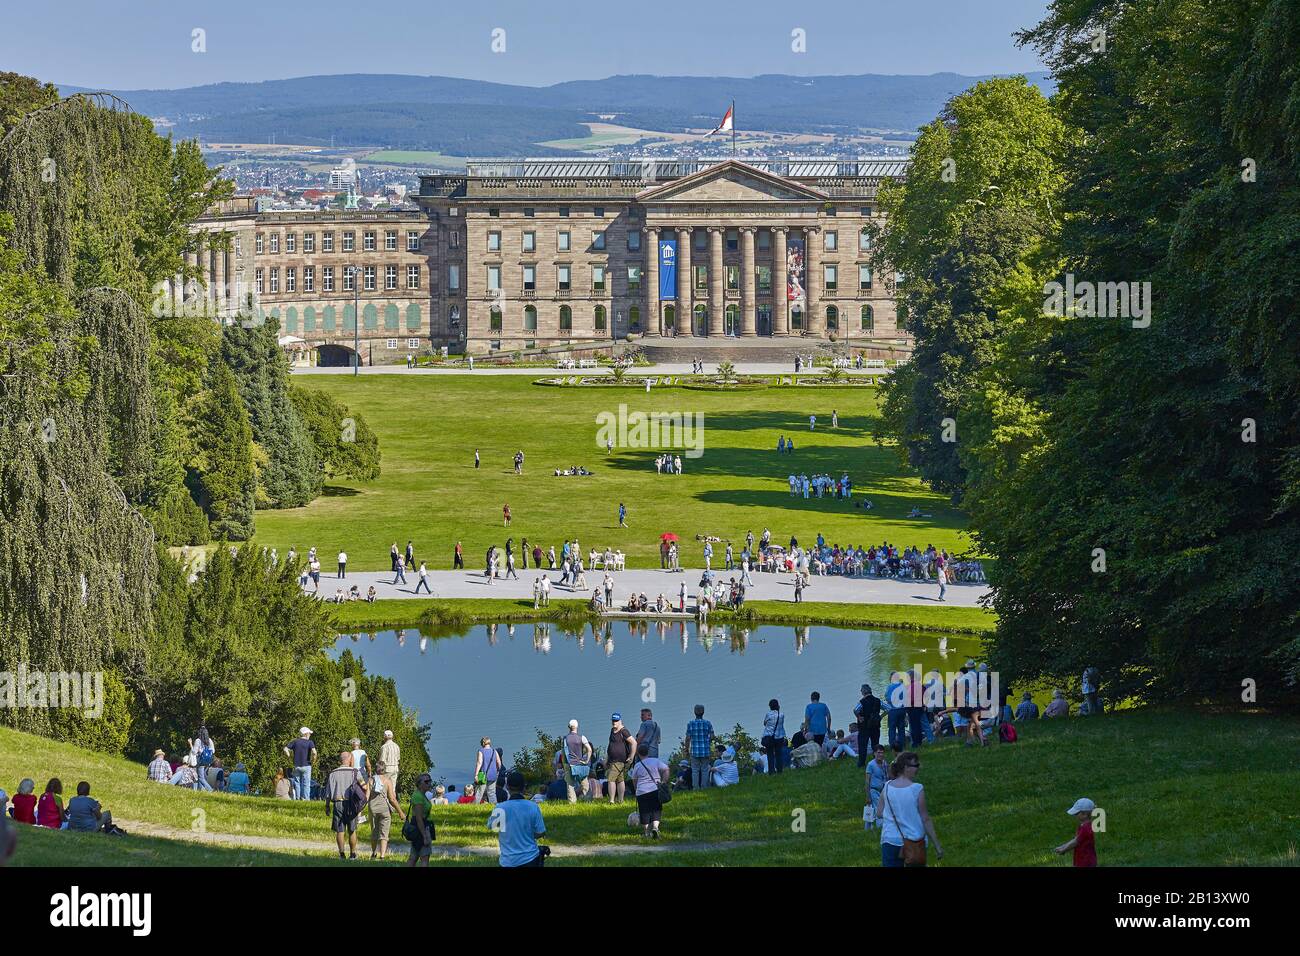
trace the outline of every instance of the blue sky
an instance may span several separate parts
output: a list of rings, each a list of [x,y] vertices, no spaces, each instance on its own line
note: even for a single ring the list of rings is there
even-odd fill
[[[28,0],[8,5],[0,46],[2,67],[64,84],[118,89],[183,87],[222,81],[249,81],[326,73],[396,73],[448,75],[537,86],[622,73],[718,75],[903,73],[907,74],[1019,72],[1042,68],[1033,52],[1015,47],[1012,32],[1039,20],[1047,0],[559,0],[389,0],[380,4],[338,0],[228,0],[205,4],[172,0]],[[506,52],[494,54],[489,46],[493,29],[505,29]],[[807,52],[791,52],[791,30],[806,31]],[[193,29],[206,30],[206,53],[191,51]]]

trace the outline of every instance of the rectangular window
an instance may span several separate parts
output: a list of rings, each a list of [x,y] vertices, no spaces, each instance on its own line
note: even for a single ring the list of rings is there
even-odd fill
[[[602,218],[605,216],[605,212],[604,207],[595,207],[593,211],[594,216],[598,218]]]
[[[490,310],[490,331],[499,332],[502,330],[502,314],[498,309],[494,308]]]
[[[397,230],[387,230],[385,234],[385,251],[397,251]]]
[[[491,207],[487,210],[490,217],[496,218],[500,216],[500,209],[496,207]]]
[[[303,270],[303,278],[304,292],[315,292],[315,266],[305,266]]]
[[[363,234],[363,251],[374,251],[376,248],[376,234],[372,231],[365,231]]]
[[[234,251],[236,259],[242,258],[242,249],[241,238],[238,234],[234,236]]]
[[[449,244],[451,248],[459,248],[459,239],[460,233],[457,231],[452,231],[449,235]]]
[[[571,235],[569,231],[565,230],[557,233],[557,251],[564,252],[570,251],[571,247]]]
[[[487,267],[487,288],[491,291],[499,290],[501,287],[501,267],[498,265],[491,265]]]
[[[296,267],[287,267],[285,274],[285,292],[295,292],[297,289],[297,272]]]
[[[739,245],[739,233],[737,229],[728,229],[725,233],[725,245],[727,250],[734,251],[738,249]]]
[[[757,238],[756,245],[758,250],[767,250],[770,248],[772,235],[770,231],[766,229],[760,229],[757,234]]]
[[[343,233],[342,242],[342,251],[347,252],[355,251],[355,236],[354,232],[348,231]]]
[[[420,245],[420,233],[417,231],[407,231],[407,250],[412,252],[419,251]]]
[[[306,254],[311,254],[315,252],[315,233],[305,233],[303,237],[303,252]]]
[[[421,339],[412,337],[407,339],[407,347],[410,349],[417,349],[421,347],[422,341]]]
[[[263,253],[264,245],[264,237],[262,233],[257,233],[255,236],[255,254],[260,255]]]
[[[725,275],[726,289],[729,291],[737,291],[739,288],[739,276],[740,270],[738,266],[732,265],[725,266]]]
[[[271,294],[275,294],[279,292],[279,267],[273,267],[270,269],[269,284],[269,291]]]
[[[527,292],[536,291],[536,266],[530,264],[522,266],[522,272],[523,290]]]
[[[294,253],[296,250],[296,234],[292,233],[288,233],[285,238],[285,249],[286,253]]]
[[[460,286],[460,273],[459,266],[454,264],[448,266],[448,290],[459,290]]]
[[[334,234],[331,232],[322,233],[322,251],[326,253],[332,253],[334,250]]]
[[[397,340],[391,338],[386,340],[386,348],[391,350],[396,349],[397,345]]]
[[[334,292],[334,267],[323,267],[322,276],[322,287],[324,292]]]
[[[533,207],[524,207],[523,212],[524,217],[529,218],[533,218],[535,214],[535,211]]]
[[[824,235],[824,249],[827,251],[838,251],[838,235],[837,231],[827,231]]]
[[[756,269],[757,286],[759,292],[767,293],[771,291],[772,283],[771,267],[759,265]]]
[[[569,291],[571,288],[571,266],[567,264],[562,264],[557,267],[557,277],[558,287],[560,291]]]
[[[385,290],[395,290],[397,287],[398,269],[396,265],[385,265]]]
[[[708,290],[708,267],[703,265],[696,265],[692,267],[695,276],[694,283],[694,287],[697,292],[704,292]]]
[[[354,291],[355,285],[355,271],[353,267],[347,267],[342,270],[343,286],[343,291]]]
[[[407,265],[407,289],[418,289],[420,286],[420,266],[416,264]]]
[[[269,251],[274,254],[279,252],[279,233],[272,233],[270,236]]]
[[[694,249],[698,251],[706,251],[708,246],[708,235],[706,231],[702,230],[695,230],[693,233],[693,239]]]
[[[592,248],[596,250],[605,250],[605,233],[602,231],[593,231],[592,236]]]
[[[522,234],[522,251],[526,253],[533,253],[536,249],[536,232],[529,231]]]
[[[641,235],[639,230],[633,229],[628,232],[627,239],[627,247],[629,251],[639,251],[641,248]]]
[[[255,271],[255,284],[256,292],[260,295],[264,292],[264,273],[262,268],[257,268]]]
[[[871,266],[867,265],[859,265],[858,269],[859,275],[859,288],[863,291],[872,289],[872,273]]]
[[[642,268],[638,265],[632,265],[627,267],[627,284],[629,292],[638,292],[641,287],[641,280]]]
[[[372,266],[363,267],[364,291],[374,291],[376,287],[376,267]]]
[[[832,264],[826,264],[824,267],[824,289],[828,292],[833,292],[837,290],[838,284],[837,280],[838,272],[837,266]]]
[[[874,216],[874,207],[870,205],[861,207],[860,214],[865,217],[870,217]]]
[[[501,250],[501,233],[498,231],[492,231],[487,233],[487,250],[495,252]]]
[[[596,331],[605,331],[607,328],[607,322],[606,309],[602,306],[597,306],[594,315],[594,327]]]
[[[604,265],[592,265],[592,287],[594,292],[601,293],[605,291],[606,285],[606,271]]]
[[[564,218],[568,218],[570,214],[569,206],[563,206],[559,208],[558,213],[559,217]]]
[[[863,228],[859,234],[859,251],[869,251],[871,248],[871,235],[869,229]]]

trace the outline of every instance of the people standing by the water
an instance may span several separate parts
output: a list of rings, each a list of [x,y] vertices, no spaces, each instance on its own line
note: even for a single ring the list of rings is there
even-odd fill
[[[652,708],[643,707],[640,712],[641,722],[636,735],[637,752],[643,756],[658,757],[661,737],[661,731],[659,726],[653,719]]]
[[[428,866],[435,832],[431,816],[432,800],[430,796],[432,781],[429,774],[423,773],[416,780],[409,801],[409,818],[402,830],[402,834],[409,842],[409,853],[407,863],[409,867]]]
[[[669,766],[655,755],[643,754],[636,759],[631,770],[631,778],[638,807],[638,813],[644,836],[654,839],[659,837],[662,814],[661,788],[668,789],[671,772]]]
[[[875,816],[881,825],[881,844],[882,866],[892,868],[925,866],[927,861],[927,843],[933,846],[937,859],[943,859],[943,850],[928,812],[923,786],[915,780],[921,766],[918,754],[905,750],[895,760],[891,768],[891,779],[884,785]]]
[[[860,690],[861,696],[858,704],[854,708],[854,712],[858,719],[859,731],[859,767],[865,766],[869,754],[873,753],[879,745],[881,721],[881,701],[874,694],[869,684],[862,684]]]
[[[827,705],[821,701],[820,693],[815,691],[810,695],[810,703],[806,705],[803,726],[806,735],[812,737],[818,745],[822,745],[832,726],[831,719],[831,713]]]
[[[694,719],[688,722],[686,732],[689,748],[689,755],[693,788],[699,790],[708,786],[711,767],[712,746],[715,735],[712,723],[704,718],[705,707],[698,703],[693,709]]]
[[[587,792],[593,754],[593,749],[588,739],[578,732],[579,722],[575,719],[568,722],[568,732],[561,742],[561,748],[557,755],[556,766],[564,769],[568,803],[576,803],[579,792],[585,796]]]
[[[480,748],[477,753],[473,777],[475,785],[475,802],[480,803],[487,801],[496,803],[496,781],[503,768],[501,759],[492,746],[490,737],[482,737],[480,743]]]
[[[396,813],[404,824],[407,817],[401,808],[394,786],[389,782],[387,766],[382,759],[375,764],[375,773],[371,781],[367,808],[371,826],[371,859],[385,859],[390,835],[392,814]]]
[[[865,779],[867,791],[868,803],[873,809],[878,806],[881,794],[885,785],[889,779],[890,767],[886,757],[886,750],[882,745],[876,744],[871,751],[871,759],[867,763],[865,769]]]
[[[636,758],[637,744],[631,733],[622,722],[621,714],[616,712],[611,715],[611,729],[606,754],[606,777],[609,800],[611,804],[623,802],[625,794],[625,781],[631,762]]]
[[[767,774],[781,773],[783,769],[783,755],[787,742],[784,718],[778,699],[769,699],[769,710],[763,719],[763,735],[760,742],[763,752],[767,758]]]
[[[312,731],[305,726],[300,728],[299,736],[283,748],[285,755],[290,758],[293,769],[292,780],[293,800],[309,800],[311,796],[311,784],[312,766],[317,760],[317,750],[311,739]]]

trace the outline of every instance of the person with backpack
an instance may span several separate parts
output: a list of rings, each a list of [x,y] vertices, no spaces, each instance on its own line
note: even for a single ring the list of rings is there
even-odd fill
[[[568,733],[561,741],[561,747],[556,760],[555,768],[564,770],[564,777],[568,802],[572,804],[576,803],[579,792],[585,796],[588,790],[588,781],[593,755],[593,749],[588,739],[578,732],[579,722],[575,719],[568,722]]]
[[[487,801],[496,804],[496,783],[502,769],[501,758],[493,748],[489,737],[482,737],[480,743],[480,748],[476,755],[476,761],[473,776],[475,788],[475,803]]]
[[[213,789],[208,777],[208,768],[212,765],[216,751],[216,744],[209,734],[206,725],[201,724],[195,738],[189,740],[190,754],[194,759],[193,765],[197,768],[198,784],[197,790],[209,790]]]
[[[369,801],[369,795],[357,770],[352,763],[352,751],[345,750],[340,753],[340,764],[327,777],[325,789],[325,800],[327,812],[331,814],[331,824],[335,835],[340,858],[357,859],[357,828],[362,819],[362,812]],[[349,853],[345,855],[345,842]]]

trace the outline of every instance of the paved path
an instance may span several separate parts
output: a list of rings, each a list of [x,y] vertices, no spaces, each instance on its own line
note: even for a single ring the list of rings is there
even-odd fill
[[[844,603],[875,603],[897,605],[938,604],[938,588],[935,583],[814,575],[802,594],[805,601]],[[518,579],[488,581],[482,571],[429,571],[429,579],[434,598],[532,598],[532,582],[539,572],[532,568],[518,570]],[[693,605],[702,570],[697,568],[675,573],[654,569],[636,569],[613,573],[615,602],[623,604],[630,591],[645,592],[652,601],[661,592],[676,602],[681,580],[686,580],[689,604]],[[407,584],[394,584],[393,572],[349,571],[345,582],[337,579],[335,572],[323,569],[319,592],[322,598],[333,599],[337,587],[356,585],[363,596],[373,583],[380,598],[424,598],[426,593],[414,594],[419,578],[415,572],[406,572]],[[752,573],[753,587],[747,588],[747,600],[793,601],[793,574],[784,573]],[[989,589],[979,584],[954,584],[947,586],[946,605],[974,607]],[[590,598],[592,590],[601,586],[604,571],[598,570],[586,572],[586,591],[573,591],[559,586],[559,571],[544,572],[552,578],[552,598]],[[715,571],[724,582],[741,572]]]
[[[538,378],[558,376],[596,376],[612,374],[608,366],[584,369],[557,369],[553,367],[495,367],[479,363],[472,372],[463,367],[441,368],[428,367],[412,369],[401,366],[367,366],[360,369],[360,375],[468,375],[481,376],[504,375],[523,375]],[[738,375],[794,375],[793,362],[750,362],[742,361],[734,364]],[[634,377],[665,375],[692,375],[690,362],[657,364],[631,368],[628,374]],[[296,375],[353,375],[353,369],[346,367],[294,367],[291,372]],[[888,373],[888,369],[849,371],[854,377],[874,377]],[[822,366],[810,368],[805,367],[799,372],[800,376],[825,374],[829,368]],[[706,361],[705,367],[708,372],[716,372],[716,363]]]
[[[123,819],[117,821],[128,834],[197,843],[276,851],[281,850],[333,853],[338,852],[334,840],[316,840],[258,835],[200,832]],[[758,845],[757,841],[730,841],[711,843],[676,843],[667,840],[659,842],[616,844],[594,844],[567,846],[551,844],[552,857],[612,856],[674,852],[713,852]],[[461,856],[498,858],[497,846],[445,844],[435,841],[432,855],[436,858],[455,858]],[[389,841],[389,856],[404,858],[408,855],[408,845],[400,841]],[[370,851],[368,832],[359,834],[358,856],[368,860]]]

